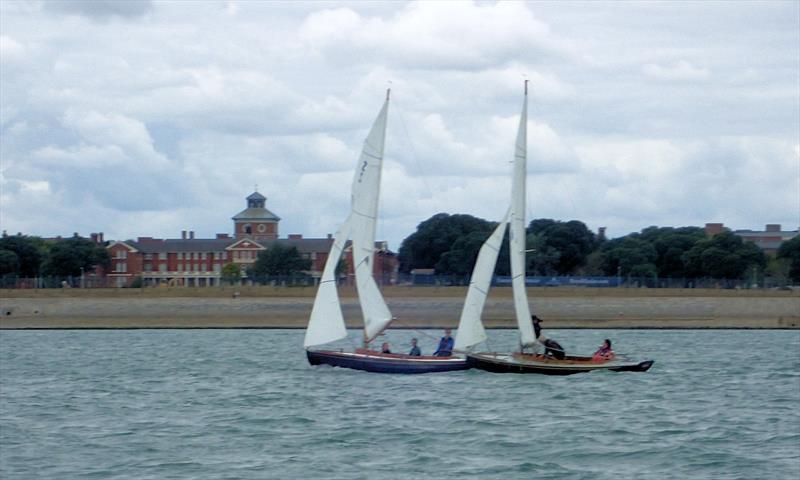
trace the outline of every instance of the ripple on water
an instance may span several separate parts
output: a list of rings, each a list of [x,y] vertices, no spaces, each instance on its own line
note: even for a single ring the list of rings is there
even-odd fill
[[[425,477],[602,479],[631,478],[800,478],[800,414],[796,407],[800,401],[800,332],[738,331],[558,331],[558,340],[569,349],[592,349],[601,337],[612,336],[621,350],[650,353],[658,362],[648,374],[599,373],[566,377],[492,374],[478,371],[412,376],[379,375],[345,369],[308,366],[301,347],[302,331],[188,331],[0,332],[0,478],[170,478],[217,479],[308,478],[353,479]],[[493,348],[513,348],[516,340],[512,331],[491,331]],[[741,345],[763,343],[774,346],[775,358],[741,350]],[[407,344],[413,332],[392,330],[387,339],[394,345]],[[435,341],[422,337],[427,352]],[[719,362],[736,357],[740,362]]]

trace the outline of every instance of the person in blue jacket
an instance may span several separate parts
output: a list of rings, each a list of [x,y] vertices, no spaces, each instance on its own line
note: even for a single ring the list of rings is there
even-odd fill
[[[412,338],[411,343],[412,347],[408,355],[413,356],[421,356],[421,351],[419,347],[418,346],[418,342],[417,338]]]
[[[454,340],[451,334],[451,329],[448,328],[444,330],[445,335],[441,338],[438,346],[436,351],[434,352],[434,356],[444,357],[448,357],[452,355],[452,351],[454,347]]]

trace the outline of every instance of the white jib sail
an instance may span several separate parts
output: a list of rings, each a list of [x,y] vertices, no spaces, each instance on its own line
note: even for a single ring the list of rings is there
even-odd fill
[[[526,259],[525,205],[526,199],[527,124],[527,84],[515,148],[512,187],[512,194],[510,224],[510,257],[513,293],[516,317],[520,336],[520,341],[523,346],[529,346],[535,344],[536,338],[533,330],[525,285]]]
[[[454,348],[458,350],[466,350],[486,340],[487,336],[481,318],[499,253],[508,223],[509,212],[507,212],[503,219],[482,246],[480,250],[473,270],[469,287],[460,319]]]
[[[366,139],[358,163],[352,185],[352,226],[353,258],[358,294],[364,320],[364,332],[367,342],[378,335],[392,320],[392,316],[375,282],[373,275],[375,236],[386,128],[389,96],[387,91],[387,98]]]
[[[337,291],[336,269],[342,254],[346,240],[349,236],[351,217],[348,218],[336,233],[324,269],[323,274],[317,291],[304,341],[304,347],[319,345],[335,341],[347,336],[346,328]]]

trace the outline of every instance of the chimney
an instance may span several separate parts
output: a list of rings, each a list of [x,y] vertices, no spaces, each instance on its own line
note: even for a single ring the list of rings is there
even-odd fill
[[[189,234],[189,239],[194,239],[195,237],[195,233],[194,231],[190,231]]]
[[[98,240],[98,234],[96,233],[92,233],[90,234],[90,238],[92,242],[93,243],[99,243]]]
[[[288,239],[293,240],[299,240],[303,238],[302,234],[289,234],[288,237]]]
[[[184,230],[182,231],[181,232],[181,238],[182,240],[186,240],[187,236],[187,232]]]
[[[330,233],[327,234],[327,239],[332,239],[332,234]]]
[[[598,239],[601,240],[605,240],[606,236],[606,227],[599,227],[598,230]]]
[[[781,225],[779,224],[766,224],[766,232],[780,232],[781,230]]]
[[[99,232],[99,241],[100,243],[104,243],[104,232]]]

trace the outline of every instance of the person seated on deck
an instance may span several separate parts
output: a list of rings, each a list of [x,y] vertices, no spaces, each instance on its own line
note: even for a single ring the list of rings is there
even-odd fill
[[[532,315],[531,318],[536,338],[545,346],[544,356],[551,356],[557,359],[565,359],[565,352],[562,346],[556,341],[541,335],[541,319],[535,315]]]
[[[442,337],[436,350],[433,355],[441,357],[448,357],[452,355],[452,351],[454,347],[454,340],[451,335],[451,329],[448,328],[444,330],[445,336]]]
[[[389,344],[388,342],[383,342],[381,348],[381,353],[387,354],[391,354],[392,353],[390,349]]]
[[[611,346],[611,342],[609,339],[605,339],[603,344],[593,355],[592,360],[598,362],[606,361],[613,359],[615,355],[613,351]]]
[[[411,356],[421,356],[421,351],[419,347],[418,346],[418,342],[417,338],[412,338],[411,343],[412,347],[408,355]]]

